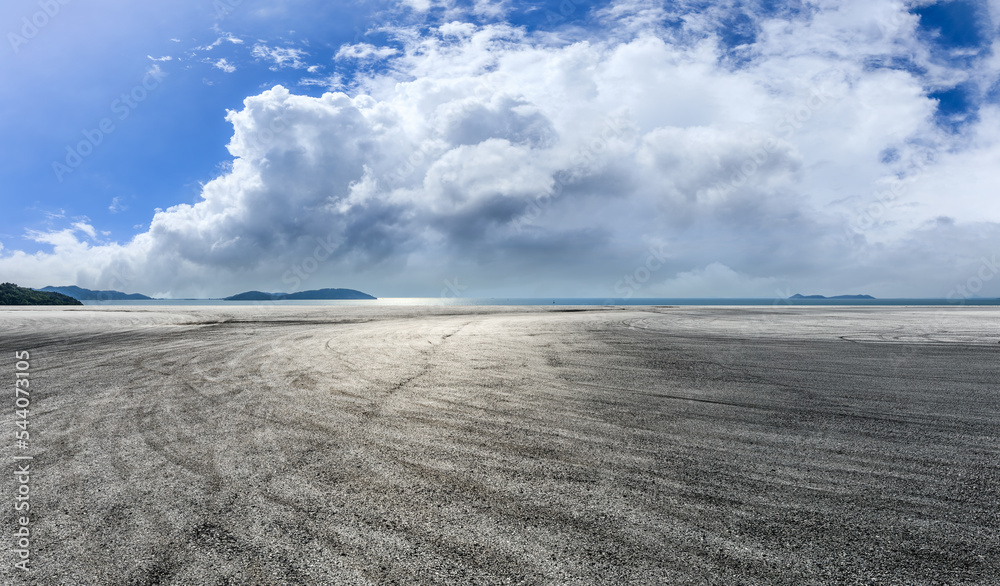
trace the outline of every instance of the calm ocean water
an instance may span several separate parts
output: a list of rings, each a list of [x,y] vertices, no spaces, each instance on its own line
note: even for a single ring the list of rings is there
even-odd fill
[[[272,305],[305,306],[317,305],[378,306],[450,305],[463,306],[514,305],[553,305],[576,306],[611,305],[651,306],[662,305],[701,306],[963,306],[1000,306],[1000,299],[876,299],[872,300],[743,298],[638,298],[622,299],[600,298],[436,298],[385,298],[374,300],[310,300],[254,301],[196,300],[179,299],[169,300],[118,301],[83,301],[85,305],[148,306],[205,306]]]

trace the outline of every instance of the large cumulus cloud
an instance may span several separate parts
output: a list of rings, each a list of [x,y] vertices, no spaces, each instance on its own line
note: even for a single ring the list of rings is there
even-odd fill
[[[992,195],[1000,155],[998,106],[984,101],[973,124],[958,134],[935,123],[936,103],[928,93],[985,73],[941,65],[921,43],[916,18],[897,3],[837,3],[756,19],[754,42],[735,48],[710,31],[711,13],[689,14],[684,28],[660,26],[663,12],[641,2],[620,2],[595,17],[606,26],[592,33],[533,34],[501,24],[448,23],[424,32],[395,30],[403,50],[372,50],[387,58],[386,68],[351,79],[347,91],[308,97],[278,86],[246,99],[241,110],[230,112],[232,167],[203,188],[201,201],[156,212],[148,230],[126,243],[99,243],[79,227],[33,236],[53,249],[32,255],[4,249],[0,270],[29,285],[75,282],[83,286],[127,288],[171,296],[227,294],[243,288],[292,289],[347,285],[382,295],[581,295],[774,295],[787,290],[942,296],[975,275],[997,253],[1000,211]],[[911,68],[879,66],[901,56],[923,63]],[[985,280],[981,293],[1000,292],[999,278]]]

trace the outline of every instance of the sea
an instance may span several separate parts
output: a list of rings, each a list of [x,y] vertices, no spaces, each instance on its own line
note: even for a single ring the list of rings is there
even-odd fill
[[[374,300],[290,300],[268,301],[228,301],[220,299],[167,299],[124,301],[83,301],[83,305],[142,306],[229,306],[252,305],[305,306],[495,306],[523,305],[528,306],[550,305],[556,306],[816,306],[1000,306],[1000,299],[975,298],[967,299],[926,298],[874,299],[798,299],[776,298],[553,298],[472,298],[431,297],[427,298],[382,298]]]

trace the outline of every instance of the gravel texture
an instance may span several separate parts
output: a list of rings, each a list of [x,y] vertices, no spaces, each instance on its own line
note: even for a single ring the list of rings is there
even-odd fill
[[[1000,566],[1000,310],[990,308],[670,307],[97,307],[0,310],[0,371],[7,387],[5,413],[14,412],[14,351],[31,351],[30,450],[15,448],[13,415],[6,415],[0,456],[9,470],[16,455],[31,454],[31,572],[13,569],[18,482],[7,472],[0,483],[4,540],[8,545],[0,583],[26,584],[997,584]]]

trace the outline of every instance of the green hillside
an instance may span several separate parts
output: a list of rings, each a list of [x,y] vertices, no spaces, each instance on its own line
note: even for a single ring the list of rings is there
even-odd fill
[[[0,305],[83,305],[80,301],[59,293],[43,292],[21,287],[11,283],[0,284]]]

